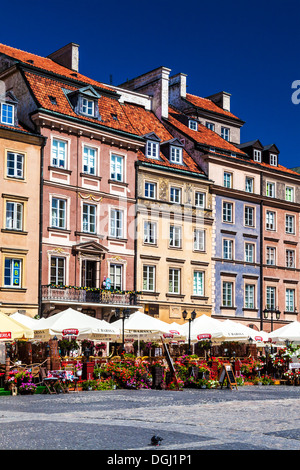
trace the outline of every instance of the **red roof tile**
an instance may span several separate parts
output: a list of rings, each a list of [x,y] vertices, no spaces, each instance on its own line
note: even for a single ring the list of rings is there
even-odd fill
[[[184,115],[179,111],[173,107],[169,107],[169,115],[168,120],[170,124],[171,124],[179,130],[187,135],[195,141],[201,144],[231,152],[246,155],[243,151],[236,147],[232,144],[224,139],[215,132],[209,129],[205,126],[198,122],[198,130],[192,130],[180,120]]]
[[[30,65],[38,69],[53,73],[65,78],[78,81],[95,86],[112,90],[109,86],[103,84],[95,80],[89,78],[81,74],[56,63],[52,59],[43,57],[24,51],[2,44],[0,44],[0,53],[4,54],[14,59],[23,64]]]
[[[211,100],[207,98],[204,98],[200,97],[187,93],[186,96],[186,100],[191,103],[195,106],[202,109],[214,112],[214,113],[223,114],[227,116],[231,117],[235,119],[240,119],[230,112],[225,110],[217,105]]]
[[[143,107],[130,104],[125,104],[125,112],[131,123],[133,128],[138,135],[142,136],[147,134],[153,132],[159,137],[162,143],[172,140],[174,137],[165,127],[152,111],[148,111]],[[181,170],[185,170],[204,175],[202,170],[184,148],[183,151],[183,161],[184,165],[180,165],[172,163],[166,158],[162,152],[160,152],[160,159],[157,159],[146,157],[142,151],[139,151],[138,156],[139,160],[142,161],[158,165]]]

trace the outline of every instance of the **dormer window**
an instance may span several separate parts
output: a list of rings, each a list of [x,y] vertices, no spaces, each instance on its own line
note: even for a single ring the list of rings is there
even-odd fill
[[[270,154],[270,165],[275,166],[277,166],[277,155],[275,154]]]
[[[6,103],[2,103],[1,106],[1,123],[4,124],[10,125],[14,125],[14,105]]]
[[[256,149],[254,149],[254,161],[259,162],[261,162],[261,151]]]
[[[197,130],[196,131],[198,130],[198,125],[197,121],[193,120],[189,120],[189,128],[193,130]]]
[[[182,164],[182,148],[173,146],[171,146],[170,149],[170,161],[173,163],[178,164]]]
[[[84,98],[82,100],[82,113],[88,116],[94,116],[94,102],[95,101]]]
[[[147,141],[146,148],[146,156],[150,158],[158,158],[159,152],[159,146],[158,142],[151,141]]]

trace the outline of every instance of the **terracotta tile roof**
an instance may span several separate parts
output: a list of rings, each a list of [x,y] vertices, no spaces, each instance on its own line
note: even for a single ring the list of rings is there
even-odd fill
[[[29,131],[20,125],[18,123],[18,126],[14,126],[2,124],[0,122],[0,129],[11,130],[20,132],[28,134],[32,134],[32,131]]]
[[[246,155],[243,151],[236,147],[232,144],[224,139],[215,132],[209,129],[205,126],[198,122],[198,130],[193,130],[188,127],[182,120],[184,117],[183,113],[182,113],[173,107],[169,106],[169,113],[168,122],[179,130],[187,135],[192,139],[198,143],[211,147],[239,154]]]
[[[180,121],[184,115],[179,111],[173,107],[169,107],[169,116],[167,121],[173,126],[199,144],[207,145],[211,147],[215,147],[217,149],[217,154],[221,156],[233,158],[244,164],[248,162],[256,166],[275,171],[285,172],[299,177],[299,173],[281,165],[274,166],[264,162],[257,162],[249,158],[249,156],[238,148],[226,141],[213,131],[198,123],[198,131],[190,129],[187,125]],[[235,154],[235,156],[224,153],[222,151],[229,151]]]
[[[124,104],[125,112],[129,119],[135,132],[139,135],[142,136],[147,134],[153,132],[159,137],[161,141],[160,143],[167,142],[173,139],[174,137],[152,111],[148,111],[143,107],[130,104]],[[152,158],[146,157],[142,151],[139,151],[138,156],[139,160],[157,165],[158,165],[181,170],[185,170],[204,175],[203,171],[184,148],[183,151],[183,161],[184,165],[180,165],[172,163],[166,158],[162,152],[160,152],[160,160]]]
[[[63,115],[78,118],[81,120],[93,123],[129,133],[134,133],[134,131],[131,124],[123,110],[123,106],[116,99],[105,96],[101,96],[98,101],[101,120],[81,115],[76,114],[71,105],[63,89],[73,91],[78,90],[78,87],[68,85],[54,79],[28,72],[24,72],[25,76],[32,91],[40,107],[52,111],[59,113]],[[56,104],[53,104],[50,97],[56,99]]]
[[[111,90],[109,86],[103,84],[95,80],[89,78],[79,73],[58,64],[51,59],[42,57],[25,51],[20,50],[0,43],[0,54],[3,54],[14,59],[20,63],[29,66],[42,70],[53,73],[65,78],[78,81],[95,86]]]
[[[214,112],[215,113],[222,114],[239,120],[240,119],[230,112],[225,110],[217,105],[211,100],[207,98],[204,98],[187,93],[186,96],[186,100],[195,106],[202,109]]]

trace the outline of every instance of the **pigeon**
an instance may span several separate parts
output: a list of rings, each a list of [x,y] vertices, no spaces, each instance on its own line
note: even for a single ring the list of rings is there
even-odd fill
[[[164,439],[160,437],[161,436],[155,435],[151,438],[151,445],[158,446],[160,445],[160,442]]]

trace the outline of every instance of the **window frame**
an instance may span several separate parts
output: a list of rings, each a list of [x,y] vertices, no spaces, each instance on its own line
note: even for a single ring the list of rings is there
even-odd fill
[[[175,294],[180,295],[181,289],[181,268],[169,267],[169,287],[168,293],[171,294]],[[178,273],[178,276],[177,281],[175,278],[175,273]],[[178,285],[178,290],[175,289],[176,285],[176,281]],[[171,290],[170,288],[171,286],[172,288]]]
[[[3,278],[3,288],[21,289],[23,284],[23,267],[24,259],[16,256],[4,256],[4,260],[3,267],[4,265]],[[18,261],[18,277],[15,279],[19,279],[19,281],[17,285],[14,281],[16,275],[15,273],[13,274],[14,269],[13,264]],[[7,269],[7,262],[8,260],[10,264],[9,267],[10,272],[9,273],[10,283],[6,283],[6,278],[8,277],[6,273]]]
[[[59,229],[64,230],[67,228],[67,200],[56,196],[52,196],[51,202],[50,223],[51,228]],[[58,222],[57,224],[54,224],[53,211],[56,210],[57,214],[56,218]],[[58,201],[58,205],[55,209],[53,206],[54,201]],[[63,219],[63,226],[60,226],[59,221]],[[63,211],[63,218],[61,218],[60,213],[60,211]],[[62,202],[64,207],[59,207]]]
[[[124,170],[125,172],[124,164],[125,158],[124,156],[113,153],[112,153],[110,157],[110,179],[115,182],[124,182],[125,180],[125,175]],[[116,163],[118,159],[120,159],[120,163]],[[121,175],[121,178],[119,180],[118,175]],[[119,167],[121,171],[119,173],[118,168]]]
[[[17,201],[9,199],[5,199],[5,229],[8,230],[17,231],[19,232],[24,230],[24,203],[22,202]],[[8,204],[12,204],[13,206],[13,212],[11,226],[9,226],[8,221]],[[18,207],[22,210],[18,212]]]
[[[95,234],[97,231],[97,206],[93,204],[85,203],[85,201],[82,205],[82,232],[87,233]],[[83,220],[86,214],[87,220],[88,221]],[[93,208],[94,214],[90,213]],[[93,224],[94,225],[94,229],[92,231],[92,229]],[[85,228],[85,224],[87,224],[87,228]],[[94,221],[92,220],[94,217]],[[87,211],[84,210],[87,209]]]
[[[113,238],[120,239],[124,238],[124,211],[120,209],[116,208],[110,208],[110,221],[109,236]]]
[[[66,281],[66,258],[62,256],[58,256],[52,255],[50,257],[50,274],[49,272],[50,279],[49,279],[51,284],[60,285],[65,285]],[[59,269],[63,270],[62,282],[60,281],[59,280]],[[53,282],[52,277],[52,268],[55,268],[55,282]],[[63,266],[58,266],[58,261],[63,261]],[[55,258],[55,266],[52,266],[52,260],[54,260]]]
[[[1,124],[7,125],[10,126],[14,126],[15,122],[15,115],[14,117],[15,111],[15,105],[5,102],[0,104],[0,110],[1,120]],[[6,113],[7,116],[9,116],[9,109],[11,109],[11,122],[7,121],[9,120],[4,120],[3,117],[4,113],[3,112],[3,107],[7,107],[8,109]]]
[[[196,296],[204,296],[205,294],[205,272],[200,270],[194,270],[193,273],[193,295]],[[196,279],[196,286],[195,283],[195,274],[197,278],[199,274],[201,278],[200,285],[200,291],[199,293],[198,286],[199,281],[200,280]]]
[[[145,264],[143,265],[142,278],[142,284],[143,288],[142,290],[146,292],[155,292],[156,272],[156,266],[154,265],[149,265]],[[152,280],[151,277],[151,272],[149,271],[152,271]],[[152,282],[152,289],[151,286],[151,280]],[[146,282],[146,288],[145,286],[144,288],[145,284]],[[146,278],[145,276],[146,273]]]
[[[51,166],[56,168],[67,169],[68,167],[68,141],[58,138],[54,135],[51,140]],[[59,147],[62,142],[64,145],[64,153],[63,160],[60,159],[59,154]],[[58,142],[57,149],[57,156],[55,157],[53,156],[54,148],[54,142]],[[54,158],[58,159],[57,160],[57,164],[54,163]],[[60,164],[60,161],[63,161],[63,165]]]
[[[25,154],[10,150],[6,150],[6,177],[10,179],[24,180],[25,178]],[[13,175],[9,175],[9,168],[10,155],[14,155],[13,163],[13,167],[11,167],[13,170]],[[18,157],[21,157],[21,161],[19,163],[18,161]],[[21,165],[21,168],[18,168],[18,164]],[[21,171],[21,175],[16,174]]]

